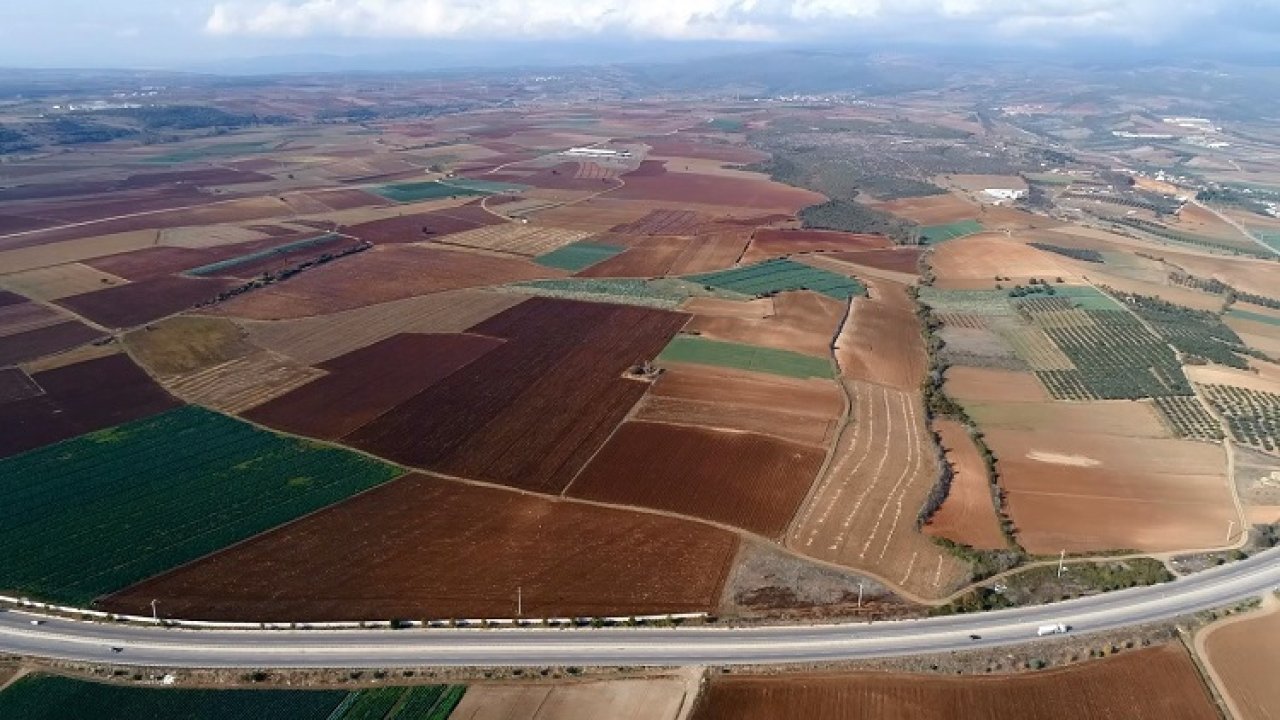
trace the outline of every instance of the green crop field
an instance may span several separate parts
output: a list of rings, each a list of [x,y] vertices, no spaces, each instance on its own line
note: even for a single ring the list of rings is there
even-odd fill
[[[502,193],[514,193],[529,189],[530,186],[521,184],[457,177],[444,180],[439,183],[449,187],[489,194]]]
[[[1074,182],[1074,178],[1066,175],[1050,173],[1024,173],[1023,176],[1026,181],[1032,183],[1036,183],[1045,185],[1064,186],[1070,185]]]
[[[825,378],[834,377],[830,362],[824,359],[789,351],[730,342],[711,340],[696,336],[677,335],[656,359],[660,362],[683,362],[719,366],[799,378],[820,377]]]
[[[918,233],[921,244],[934,244],[976,233],[983,232],[984,227],[975,220],[963,220],[950,223],[918,227]]]
[[[1280,232],[1276,231],[1260,230],[1252,230],[1253,235],[1270,248],[1280,254]]]
[[[708,291],[699,286],[679,279],[667,278],[651,280],[628,279],[568,278],[556,280],[530,281],[508,285],[506,289],[523,294],[537,295],[598,302],[608,302],[671,309],[689,298],[697,296],[712,296],[730,299],[745,299],[747,297],[724,291]]]
[[[449,185],[434,181],[391,184],[370,188],[370,191],[384,198],[397,202],[414,202],[423,200],[453,197],[487,195],[492,193],[486,191],[470,189]]]
[[[188,270],[186,274],[199,277],[203,277],[222,273],[244,264],[255,262],[263,259],[330,242],[339,236],[329,233],[320,236],[296,241],[260,251],[201,266]]]
[[[1214,409],[1225,421],[1232,436],[1237,442],[1271,453],[1280,451],[1280,395],[1257,390],[1227,385],[1210,384],[1200,386]]]
[[[112,592],[343,499],[403,474],[397,467],[347,451],[279,435],[197,407],[184,407],[153,417],[75,438],[0,461],[0,548],[0,589],[82,605],[105,593]]]
[[[749,296],[761,296],[789,290],[811,290],[839,299],[844,299],[865,293],[865,287],[856,280],[839,274],[786,259],[774,259],[734,269],[684,277],[688,281]]]
[[[1075,307],[1086,310],[1107,311],[1118,311],[1124,308],[1112,298],[1104,293],[1090,286],[1054,285],[1048,285],[1054,288],[1054,297],[1068,298]]]
[[[1216,314],[1177,305],[1154,297],[1131,294],[1118,295],[1133,312],[1143,319],[1167,342],[1185,355],[1241,369],[1248,368],[1248,363],[1234,351],[1243,348],[1243,341]]]
[[[745,123],[741,120],[729,118],[716,118],[707,123],[708,128],[724,132],[742,132],[745,128]]]
[[[535,262],[544,266],[562,269],[574,272],[580,271],[622,253],[625,248],[611,245],[587,242],[576,242],[535,258]]]
[[[1280,317],[1248,311],[1231,309],[1226,312],[1227,317],[1233,317],[1241,320],[1245,320],[1280,326]]]
[[[1016,305],[1005,290],[943,290],[931,287],[921,287],[919,293],[920,300],[938,313],[975,314],[985,316],[1010,316],[1016,314]]]
[[[1191,389],[1175,354],[1165,341],[1149,332],[1138,319],[1123,311],[1082,310],[1092,323],[1076,326],[1042,326],[1043,330],[1071,361],[1076,369],[1040,375],[1055,397],[1066,399],[1078,398],[1076,393],[1082,386],[1090,396],[1100,399],[1132,399],[1191,394]]]
[[[406,687],[385,687],[349,692],[341,690],[214,689],[164,688],[113,685],[45,675],[32,675],[20,679],[0,694],[0,718],[33,720],[204,720],[444,720],[452,714],[466,690],[465,686],[430,685]]]

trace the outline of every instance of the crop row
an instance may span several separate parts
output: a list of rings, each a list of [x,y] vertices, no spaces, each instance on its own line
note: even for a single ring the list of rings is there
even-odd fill
[[[1132,294],[1118,294],[1123,302],[1135,313],[1144,320],[1169,344],[1188,356],[1241,369],[1247,368],[1247,362],[1234,351],[1243,346],[1243,342],[1216,314],[1180,306],[1154,297]]]
[[[1047,327],[1042,329],[1070,359],[1091,393],[1100,399],[1131,399],[1191,394],[1191,389],[1175,354],[1165,342],[1151,334],[1136,318],[1122,312],[1085,310],[1096,324],[1091,327]]]
[[[1170,396],[1155,398],[1154,403],[1157,409],[1169,424],[1177,437],[1211,441],[1220,441],[1223,437],[1222,425],[1203,405],[1196,396]]]
[[[1219,415],[1223,417],[1233,438],[1238,442],[1270,452],[1280,450],[1280,395],[1236,386],[1209,384],[1202,387],[1209,401]]]
[[[717,288],[750,296],[762,296],[790,290],[810,290],[841,299],[863,294],[866,290],[861,283],[849,277],[786,259],[772,259],[752,265],[718,272],[687,276],[688,280],[710,287]]]

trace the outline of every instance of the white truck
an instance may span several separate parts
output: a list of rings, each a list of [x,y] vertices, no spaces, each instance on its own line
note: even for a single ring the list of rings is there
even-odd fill
[[[1042,625],[1037,628],[1037,636],[1042,637],[1060,634],[1064,634],[1068,632],[1070,628],[1066,625],[1061,623],[1056,623],[1054,624]]]

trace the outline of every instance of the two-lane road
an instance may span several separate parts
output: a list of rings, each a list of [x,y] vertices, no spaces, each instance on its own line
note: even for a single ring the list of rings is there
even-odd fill
[[[1049,605],[969,615],[876,623],[735,628],[730,627],[567,629],[298,630],[294,631],[230,630],[190,630],[83,622],[51,618],[36,626],[30,622],[35,616],[15,610],[0,613],[0,652],[81,661],[104,661],[170,667],[394,667],[434,665],[660,665],[794,663],[930,654],[1035,641],[1038,626],[1054,623],[1068,624],[1073,634],[1102,632],[1155,622],[1239,601],[1280,588],[1280,551],[1276,549],[1162,585],[1123,591]]]

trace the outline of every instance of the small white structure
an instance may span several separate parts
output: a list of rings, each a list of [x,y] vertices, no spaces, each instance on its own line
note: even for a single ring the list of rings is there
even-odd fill
[[[1025,196],[1027,192],[1026,190],[1007,188],[989,188],[983,190],[984,195],[998,202],[1010,201],[1019,199]]]
[[[563,152],[563,155],[573,157],[598,158],[630,158],[632,153],[628,150],[620,150],[607,148],[587,147],[574,147]]]

